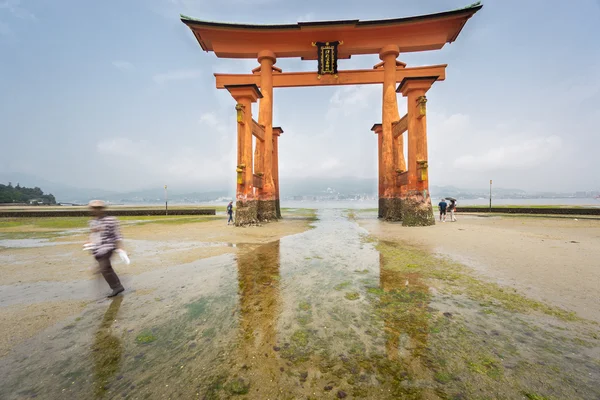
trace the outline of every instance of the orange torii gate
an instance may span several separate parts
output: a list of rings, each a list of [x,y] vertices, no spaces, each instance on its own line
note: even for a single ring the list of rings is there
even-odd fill
[[[190,28],[202,49],[221,58],[255,58],[260,65],[249,74],[215,74],[217,88],[228,90],[237,103],[238,145],[236,226],[279,218],[278,136],[284,131],[273,126],[273,89],[289,87],[369,84],[381,84],[383,88],[382,103],[382,122],[371,129],[378,135],[379,216],[390,221],[401,221],[408,226],[433,225],[434,221],[428,186],[428,166],[426,120],[426,93],[434,82],[444,80],[446,65],[410,67],[397,59],[400,53],[441,49],[445,44],[455,41],[468,19],[483,7],[478,2],[464,8],[440,13],[403,18],[367,21],[354,20],[313,22],[283,25],[255,25],[211,22],[199,20],[182,15],[180,20]],[[363,54],[378,54],[381,61],[369,70],[337,71],[337,60]],[[304,60],[318,60],[318,72],[284,72],[275,66],[277,58],[298,57]],[[407,113],[401,118],[398,110],[397,93],[407,98],[408,106]],[[259,101],[258,123],[252,119],[251,103]],[[404,136],[405,131],[408,136],[407,161],[404,156]],[[257,137],[253,155],[252,136]]]

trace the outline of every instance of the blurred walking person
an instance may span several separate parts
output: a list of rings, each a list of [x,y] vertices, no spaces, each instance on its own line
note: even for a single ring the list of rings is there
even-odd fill
[[[111,262],[111,258],[114,251],[120,251],[124,254],[121,249],[122,238],[120,232],[118,219],[106,215],[106,206],[104,202],[99,200],[94,200],[89,203],[92,216],[95,217],[88,223],[91,231],[90,242],[83,247],[90,250],[97,262],[99,271],[102,275],[112,290],[112,292],[106,297],[114,297],[125,290],[121,283],[119,278],[113,268]]]

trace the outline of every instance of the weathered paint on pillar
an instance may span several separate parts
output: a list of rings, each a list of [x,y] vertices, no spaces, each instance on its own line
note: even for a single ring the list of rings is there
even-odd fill
[[[262,164],[263,168],[263,187],[259,194],[259,220],[270,220],[277,219],[275,188],[273,177],[273,66],[276,61],[276,55],[271,51],[266,50],[258,53],[258,61],[260,64],[260,86],[263,96],[260,100],[259,105],[259,115],[258,124],[265,126],[265,135]]]
[[[383,200],[383,190],[384,186],[382,170],[382,145],[383,141],[382,128],[382,124],[374,124],[371,130],[377,135],[378,149],[378,197],[379,201],[378,218],[382,218],[385,214],[385,203]]]
[[[403,225],[410,226],[435,225],[428,185],[428,164],[425,95],[437,77],[422,77],[424,78],[404,79],[397,89],[407,98],[408,114],[408,168],[406,194],[403,194]]]
[[[396,138],[394,138],[395,142],[395,147],[397,156],[396,161],[396,169],[403,171],[406,171],[406,161],[404,155],[404,133],[402,133]]]
[[[258,139],[255,139],[254,162],[254,173],[256,174],[260,173],[264,173],[264,167],[263,169],[264,162],[263,158],[264,152],[264,142]],[[262,188],[256,188],[258,197],[262,192]]]
[[[254,200],[253,185],[253,171],[252,167],[253,163],[252,144],[252,122],[251,103],[251,99],[247,97],[243,97],[239,101],[247,111],[244,114],[244,126],[243,141],[244,151],[243,149],[244,157],[244,164],[247,168],[244,168],[244,195],[246,200]]]
[[[226,87],[236,101],[236,116],[238,128],[238,164],[236,167],[237,180],[235,225],[239,226],[257,223],[257,203],[254,197],[253,176],[252,125],[253,125],[251,104],[261,97],[261,93],[256,85],[232,85]]]
[[[244,173],[245,166],[244,163],[244,142],[245,130],[244,121],[245,119],[244,114],[246,110],[244,105],[238,102],[236,105],[237,129],[237,155],[236,178],[236,202],[243,196],[245,180]]]
[[[279,162],[278,157],[278,141],[279,137],[283,132],[282,127],[273,127],[273,176],[275,188],[276,210],[277,218],[281,218],[280,201],[279,176],[278,169]]]
[[[381,49],[380,54],[380,58],[383,62],[384,73],[383,84],[382,127],[382,167],[380,171],[380,175],[383,181],[383,193],[380,199],[380,210],[384,219],[392,221],[396,221],[401,220],[401,216],[400,207],[397,201],[396,178],[396,165],[395,148],[397,150],[393,136],[392,123],[400,119],[399,115],[395,88],[396,80],[397,58],[399,54],[399,47],[396,45],[388,45]]]

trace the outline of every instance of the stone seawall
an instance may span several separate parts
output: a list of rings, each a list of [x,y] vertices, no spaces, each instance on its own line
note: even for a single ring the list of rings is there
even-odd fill
[[[16,210],[14,211],[0,211],[0,218],[19,218],[52,217],[89,217],[91,213],[87,210],[69,210],[65,211],[59,210],[35,211],[22,211]],[[107,215],[118,216],[165,216],[165,210],[152,209],[148,210],[141,209],[133,210],[115,210],[107,209]],[[188,215],[216,215],[216,209],[175,209],[167,211],[169,216]]]
[[[457,209],[457,213],[497,213],[520,214],[531,214],[566,215],[600,215],[600,208],[562,208],[558,207],[552,208],[520,207],[499,207],[490,209],[483,207],[459,207]]]

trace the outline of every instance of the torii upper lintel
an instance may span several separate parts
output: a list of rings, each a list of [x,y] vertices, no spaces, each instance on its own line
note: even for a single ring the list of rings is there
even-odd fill
[[[219,58],[256,58],[259,52],[265,49],[273,51],[278,58],[297,57],[309,60],[317,59],[312,43],[343,40],[343,45],[339,49],[338,58],[342,59],[361,54],[378,54],[381,48],[390,44],[397,45],[401,53],[441,49],[445,44],[455,41],[468,19],[484,6],[478,2],[463,8],[439,13],[401,18],[365,21],[355,20],[308,22],[301,22],[296,24],[270,25],[225,23],[205,21],[182,15],[180,20],[189,27],[203,50],[214,53]]]

